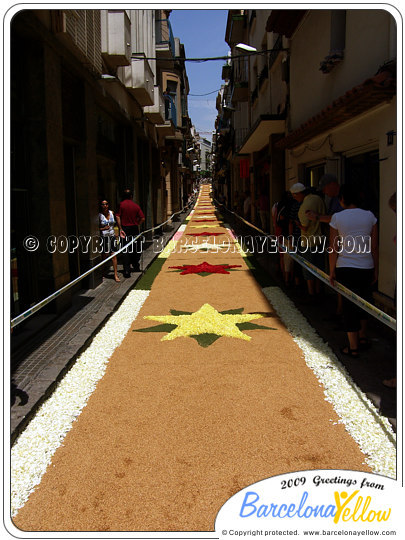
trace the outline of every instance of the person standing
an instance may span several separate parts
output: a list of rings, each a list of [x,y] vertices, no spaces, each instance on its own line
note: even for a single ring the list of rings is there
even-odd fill
[[[109,204],[107,200],[102,200],[100,204],[99,223],[99,229],[103,244],[102,249],[102,259],[104,259],[113,252],[117,251],[115,234],[114,229],[115,220],[113,212],[109,208]],[[117,271],[117,258],[115,255],[112,259],[114,274],[114,278],[116,282],[120,282]]]
[[[339,200],[340,186],[336,175],[326,173],[321,177],[319,185],[319,190],[322,191],[325,196],[329,198],[329,202],[326,215],[320,215],[311,210],[307,211],[306,216],[312,221],[318,221],[322,223],[329,224],[332,218],[333,214],[337,213],[343,210]],[[339,292],[337,295],[337,303],[336,312],[333,318],[339,320],[342,313],[342,296]]]
[[[372,291],[373,284],[377,282],[378,274],[378,243],[377,220],[374,214],[370,211],[359,208],[359,199],[357,194],[351,186],[343,185],[340,192],[340,202],[344,210],[333,215],[330,224],[330,246],[332,250],[329,256],[330,273],[329,278],[331,285],[336,280],[362,298],[371,303],[373,302]],[[348,345],[341,349],[342,354],[355,358],[359,358],[359,348],[367,348],[369,344],[366,335],[367,316],[363,310],[348,299],[343,298],[343,316],[348,339]],[[369,245],[365,243],[368,239]]]
[[[285,191],[280,201],[275,203],[272,208],[273,226],[278,245],[280,270],[283,276],[285,284],[288,285],[291,277],[292,264],[292,258],[283,250],[289,245],[288,241],[289,231],[289,217],[291,204],[293,201],[292,197],[289,191]]]
[[[308,218],[307,211],[313,211],[317,215],[322,215],[326,213],[325,205],[321,197],[311,192],[301,183],[297,183],[290,187],[290,191],[294,199],[301,203],[298,213],[299,222],[297,224],[301,231],[301,247],[303,251],[301,254],[309,263],[324,271],[325,264],[322,241],[322,232],[319,220],[312,221]],[[320,281],[316,279],[314,275],[305,268],[303,268],[303,276],[307,283],[308,292],[310,296],[320,293]]]
[[[139,205],[132,200],[132,193],[130,189],[125,189],[123,193],[122,200],[116,213],[116,218],[120,236],[123,240],[124,245],[128,244],[140,233],[140,225],[145,221],[145,217]],[[142,242],[139,237],[128,249],[123,251],[123,274],[126,278],[130,277],[131,269],[131,264],[135,272],[141,271],[139,262],[142,248]]]
[[[326,223],[330,223],[332,215],[343,210],[339,200],[340,184],[339,184],[336,176],[331,174],[325,174],[320,178],[319,189],[323,194],[329,198],[329,202],[326,214],[324,215],[317,215],[314,211],[308,210],[307,213],[308,218],[313,221],[319,220],[321,222]]]

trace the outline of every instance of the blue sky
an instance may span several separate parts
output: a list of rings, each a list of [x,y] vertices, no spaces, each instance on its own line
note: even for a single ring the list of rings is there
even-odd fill
[[[170,19],[174,36],[179,38],[185,48],[186,58],[194,58],[224,56],[228,54],[229,48],[224,39],[226,30],[227,10],[213,9],[202,10],[196,9],[184,10],[174,9],[170,15]],[[217,94],[223,82],[221,75],[224,60],[218,60],[201,63],[186,62],[186,68],[190,86],[190,94],[188,99],[189,115],[193,123],[202,136],[211,140],[211,136],[205,132],[211,132],[215,129],[214,125],[217,112],[215,106]],[[191,94],[202,94],[214,91],[214,93],[204,96],[194,96]]]

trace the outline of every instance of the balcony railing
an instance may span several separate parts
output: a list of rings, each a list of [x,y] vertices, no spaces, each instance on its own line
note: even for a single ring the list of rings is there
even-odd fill
[[[239,101],[246,101],[248,98],[249,74],[248,65],[248,61],[247,57],[236,58],[233,65],[234,69],[233,74],[233,88],[232,101],[235,103]]]
[[[249,129],[247,128],[235,128],[235,145],[236,149],[239,149],[244,141],[248,133]]]
[[[234,59],[233,62],[234,69],[233,80],[234,84],[241,83],[247,83],[249,79],[248,63],[248,59],[246,56],[242,56]]]

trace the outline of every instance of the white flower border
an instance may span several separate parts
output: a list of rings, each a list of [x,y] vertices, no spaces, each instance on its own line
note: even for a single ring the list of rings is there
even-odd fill
[[[27,427],[19,437],[13,447],[11,453],[11,515],[15,516],[18,511],[26,502],[30,494],[40,482],[56,450],[63,442],[66,435],[81,412],[105,372],[109,360],[115,349],[120,345],[149,294],[150,290],[132,290],[117,311],[113,314],[104,326],[97,334],[87,349],[82,353],[73,366],[61,381],[51,396],[39,409]]]
[[[267,287],[262,290],[280,317],[295,341],[303,351],[307,365],[311,368],[323,386],[326,401],[330,402],[340,418],[346,429],[366,456],[365,461],[374,472],[392,478],[396,479],[396,437],[388,420],[380,414],[374,405],[356,385],[330,348],[317,333],[295,306],[279,287]]]

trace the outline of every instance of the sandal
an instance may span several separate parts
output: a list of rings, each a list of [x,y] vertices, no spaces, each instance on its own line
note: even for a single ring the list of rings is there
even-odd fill
[[[340,352],[345,355],[354,358],[359,358],[359,353],[358,349],[350,349],[350,347],[346,346],[347,347],[340,348]]]

